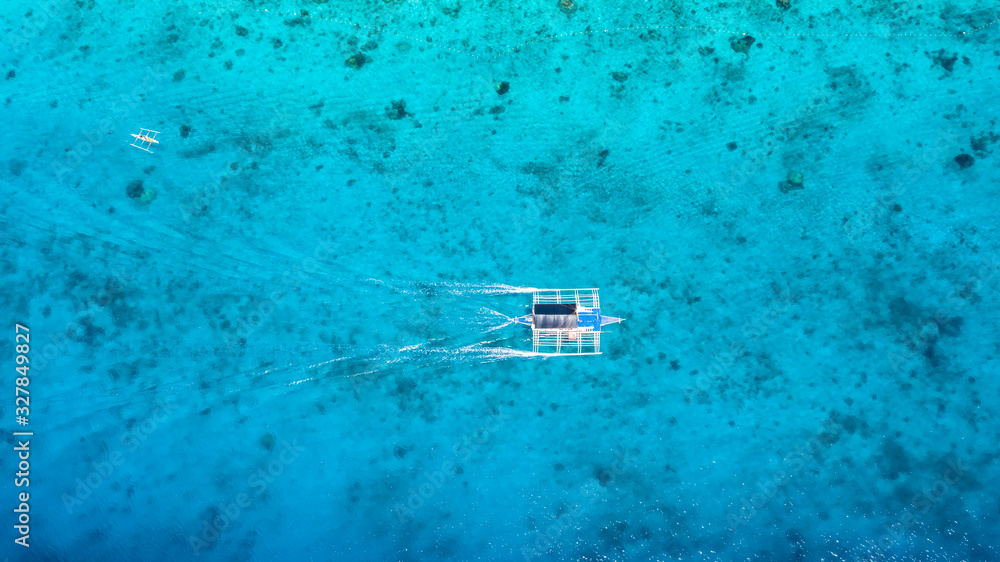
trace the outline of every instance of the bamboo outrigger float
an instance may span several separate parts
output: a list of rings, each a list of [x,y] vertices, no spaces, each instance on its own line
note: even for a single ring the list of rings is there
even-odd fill
[[[532,328],[534,353],[547,356],[601,355],[600,344],[601,328],[606,325],[621,322],[622,318],[601,315],[598,288],[586,288],[584,289],[539,289],[534,291],[533,298],[532,314],[515,318],[515,322]]]

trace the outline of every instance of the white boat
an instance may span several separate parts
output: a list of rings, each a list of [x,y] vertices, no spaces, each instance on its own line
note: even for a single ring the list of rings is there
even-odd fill
[[[622,318],[601,315],[598,288],[583,288],[581,289],[538,289],[533,292],[532,314],[515,318],[516,323],[528,326],[532,329],[534,353],[547,356],[595,355],[601,354],[600,341],[603,326],[622,322]]]
[[[152,144],[159,144],[159,141],[155,140],[155,136],[160,132],[147,129],[140,129],[139,134],[130,134],[136,139],[132,142],[132,146],[151,153],[150,148]]]

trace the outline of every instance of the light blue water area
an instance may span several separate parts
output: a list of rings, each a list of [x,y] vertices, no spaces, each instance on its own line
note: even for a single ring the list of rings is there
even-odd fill
[[[0,9],[5,48],[0,55],[0,226],[2,230],[3,368],[2,554],[13,560],[990,560],[998,558],[998,303],[998,10],[976,3],[727,2],[468,2],[445,1],[129,3],[15,0]],[[599,287],[603,313],[627,318],[603,336],[601,357],[531,357],[530,330],[509,320],[527,311],[533,287]],[[30,422],[16,425],[14,323],[31,328]],[[31,430],[30,487],[14,487],[16,429]],[[30,491],[30,550],[14,544],[16,493]],[[128,145],[141,127],[159,131],[150,154]]]

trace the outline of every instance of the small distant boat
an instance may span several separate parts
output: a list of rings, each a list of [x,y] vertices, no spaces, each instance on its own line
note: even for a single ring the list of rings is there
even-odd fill
[[[533,292],[532,314],[515,318],[515,322],[532,328],[533,344],[534,353],[547,356],[593,355],[601,354],[600,341],[603,326],[623,322],[622,318],[601,315],[598,289],[594,288],[584,289],[539,289]]]
[[[150,148],[152,144],[159,144],[159,141],[155,140],[155,136],[160,132],[147,129],[140,129],[139,134],[130,134],[136,139],[132,142],[132,146],[151,153]]]

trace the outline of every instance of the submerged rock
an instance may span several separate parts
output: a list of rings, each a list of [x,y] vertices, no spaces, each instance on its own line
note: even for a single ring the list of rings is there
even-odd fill
[[[982,158],[992,152],[988,150],[988,146],[993,143],[1000,141],[1000,136],[993,132],[987,132],[978,137],[972,137],[970,140],[972,151]]]
[[[156,191],[152,188],[144,186],[142,180],[135,180],[130,182],[126,188],[126,195],[130,198],[142,204],[150,204],[156,197]]]
[[[968,154],[962,153],[955,157],[954,160],[959,166],[962,170],[970,167],[974,164],[975,160],[972,156]]]
[[[395,100],[391,102],[391,107],[387,109],[387,115],[389,119],[398,120],[405,118],[410,113],[407,113],[406,108],[405,100],[401,99],[399,100]]]
[[[598,152],[597,167],[603,166],[606,160],[610,153],[610,150],[605,148]]]
[[[573,0],[559,0],[558,5],[559,9],[565,14],[570,15],[577,10],[577,6]]]
[[[353,69],[358,70],[371,61],[365,54],[361,53],[356,53],[345,60],[345,65]]]
[[[942,67],[946,71],[950,73],[953,72],[955,64],[958,59],[958,54],[949,54],[942,50],[937,50],[939,51],[925,53],[931,57],[934,63]]]
[[[143,191],[143,182],[140,180],[136,180],[131,182],[130,182],[126,189],[126,195],[130,198],[134,199],[138,199],[141,195]]]
[[[800,190],[804,188],[803,184],[804,180],[802,173],[795,171],[790,171],[786,180],[780,183],[779,186],[782,192],[785,193],[796,190]]]
[[[750,49],[755,42],[755,39],[751,36],[745,35],[743,36],[734,36],[730,38],[730,45],[733,50],[738,53],[748,54]]]
[[[499,96],[508,93],[510,84],[506,80],[495,84],[495,89]]]

